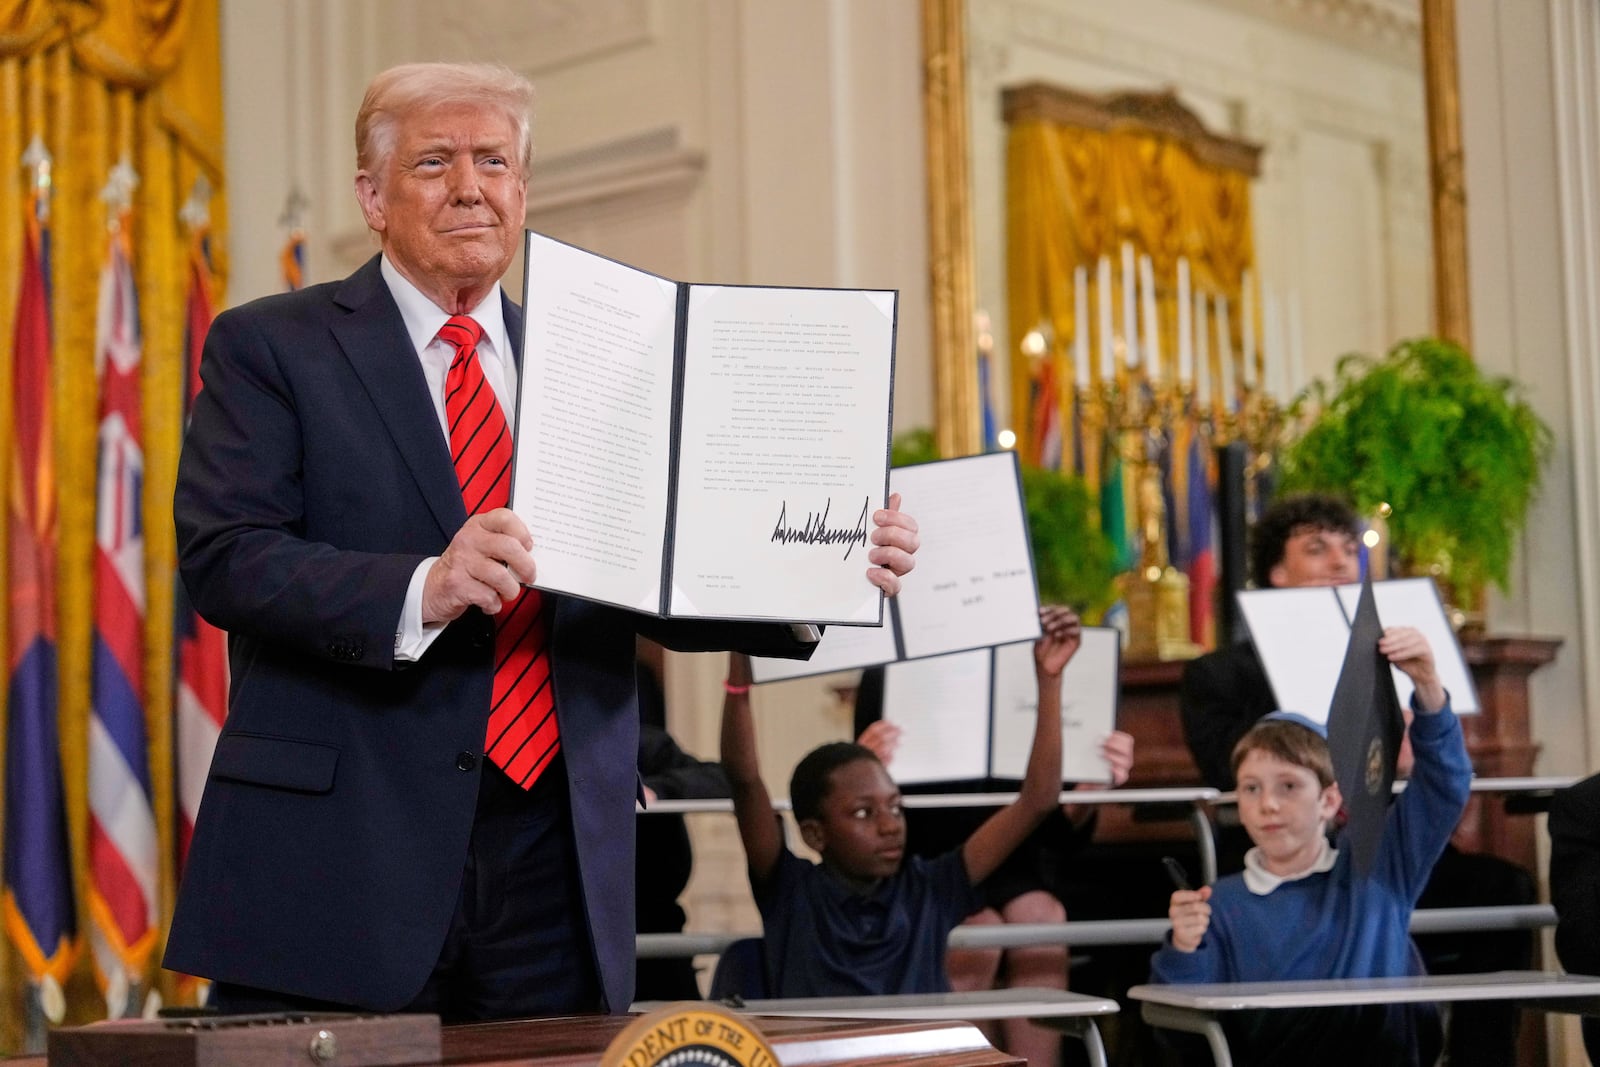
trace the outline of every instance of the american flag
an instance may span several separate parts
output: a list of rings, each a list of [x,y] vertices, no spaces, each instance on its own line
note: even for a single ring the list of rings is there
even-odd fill
[[[1206,648],[1215,646],[1215,606],[1217,583],[1213,529],[1215,520],[1209,468],[1201,432],[1197,425],[1190,438],[1187,453],[1187,502],[1186,506],[1188,571],[1190,582],[1190,640]]]
[[[177,658],[175,708],[175,766],[178,815],[177,858],[180,875],[186,858],[211,759],[227,708],[228,676],[226,635],[197,616],[180,579],[176,584],[174,609]],[[186,315],[184,404],[185,420],[200,389],[199,366],[204,340],[214,315],[212,299],[213,280],[203,224],[195,227],[191,247]]]
[[[137,294],[132,271],[128,213],[124,209],[113,229],[100,282],[96,348],[100,385],[98,477],[92,652],[92,701],[89,725],[89,903],[93,954],[111,1018],[121,1017],[134,1005],[143,985],[157,934],[158,853],[146,735],[143,668],[145,596],[142,502],[144,467],[140,413],[141,340]],[[132,173],[119,163],[112,178],[131,187]]]

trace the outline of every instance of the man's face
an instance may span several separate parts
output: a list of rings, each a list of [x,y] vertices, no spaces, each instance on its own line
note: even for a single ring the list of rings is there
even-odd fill
[[[1346,584],[1359,580],[1359,564],[1356,540],[1347,531],[1297,526],[1285,541],[1283,559],[1271,569],[1269,577],[1273,586],[1279,588],[1292,588]]]
[[[481,301],[510,265],[522,233],[525,214],[526,176],[521,169],[516,126],[502,110],[470,104],[444,104],[404,116],[396,126],[393,153],[374,170],[357,173],[357,193],[368,225],[380,235],[385,252],[398,271],[445,310],[462,314]]]
[[[830,788],[823,801],[820,819],[808,820],[801,826],[806,843],[821,854],[825,862],[842,876],[864,888],[899,871],[904,855],[906,830],[900,792],[878,760],[860,759],[840,766],[830,773]]]
[[[1321,786],[1315,773],[1305,767],[1287,762],[1259,749],[1251,749],[1240,762],[1237,775],[1237,792],[1240,821],[1263,856],[1267,870],[1282,877],[1306,871],[1318,857],[1328,821],[1339,810],[1340,794],[1337,785]]]

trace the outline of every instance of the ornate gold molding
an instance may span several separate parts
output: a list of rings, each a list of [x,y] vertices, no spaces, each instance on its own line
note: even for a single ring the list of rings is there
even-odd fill
[[[1471,351],[1466,213],[1457,54],[1455,0],[1422,0],[1424,71],[1428,119],[1435,286],[1434,327],[1437,334]]]
[[[924,103],[928,184],[929,253],[936,403],[935,434],[941,454],[950,458],[983,451],[976,365],[974,245],[969,176],[969,143],[965,94],[964,3],[960,0],[922,0],[922,29],[924,64]]]
[[[1031,82],[1002,92],[1002,110],[1006,123],[1035,117],[1060,125],[1103,131],[1118,127],[1131,127],[1184,144],[1202,162],[1255,177],[1259,176],[1262,145],[1208,131],[1197,115],[1181,103],[1175,90],[1089,94],[1041,82]]]

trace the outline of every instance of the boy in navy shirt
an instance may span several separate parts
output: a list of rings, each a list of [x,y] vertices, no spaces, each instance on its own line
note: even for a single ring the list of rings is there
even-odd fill
[[[1171,935],[1152,960],[1153,982],[1194,983],[1407,976],[1425,973],[1408,931],[1413,908],[1467,801],[1472,772],[1461,730],[1437,675],[1427,638],[1411,627],[1386,629],[1377,648],[1415,683],[1409,739],[1416,758],[1407,788],[1390,807],[1372,872],[1357,878],[1348,855],[1329,846],[1326,830],[1342,804],[1323,727],[1291,712],[1269,714],[1238,741],[1233,754],[1240,818],[1255,846],[1246,854],[1244,872],[1221,879],[1214,887],[1173,892],[1170,903]],[[1438,1052],[1437,1014],[1430,1005],[1399,1005],[1357,1009],[1239,1013],[1224,1022],[1241,1063],[1344,1064],[1357,1052],[1368,1062],[1398,1065],[1432,1064]]]
[[[847,741],[825,745],[807,755],[795,769],[790,788],[793,813],[805,843],[822,857],[820,866],[789,853],[760,774],[748,698],[748,661],[734,657],[722,727],[721,758],[732,787],[738,824],[748,860],[752,889],[763,918],[769,994],[783,997],[948,992],[944,961],[947,933],[983,904],[972,887],[990,874],[1058,804],[1061,781],[1061,673],[1081,641],[1081,623],[1069,609],[1051,607],[1040,611],[1043,634],[1034,648],[1039,697],[1036,732],[1019,797],[980,826],[960,849],[931,860],[905,856],[905,825],[899,790],[872,751]]]

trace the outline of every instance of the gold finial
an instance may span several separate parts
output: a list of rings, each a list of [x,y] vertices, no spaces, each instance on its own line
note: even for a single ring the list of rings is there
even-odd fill
[[[140,182],[138,176],[125,157],[110,169],[107,182],[100,194],[101,199],[107,204],[108,209],[109,225],[115,230],[120,225],[122,219],[131,211],[134,191]]]
[[[41,137],[34,135],[22,157],[22,163],[30,175],[29,183],[35,200],[40,221],[48,221],[52,181],[51,171],[53,160]]]
[[[310,202],[298,185],[294,185],[288,195],[278,221],[281,227],[291,232],[301,230],[303,226],[304,212],[309,208]]]
[[[209,182],[203,174],[196,178],[189,195],[180,209],[179,218],[181,222],[191,234],[199,234],[209,229],[210,222],[209,203],[213,192]]]

